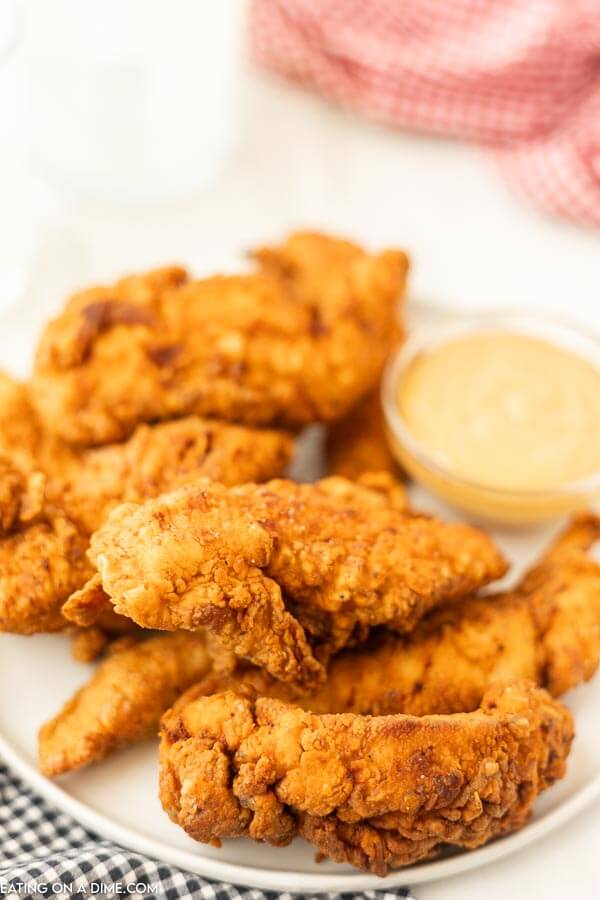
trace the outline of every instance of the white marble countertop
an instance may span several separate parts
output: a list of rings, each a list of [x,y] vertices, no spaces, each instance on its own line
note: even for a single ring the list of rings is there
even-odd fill
[[[26,299],[9,315],[22,326],[22,339],[9,349],[12,363],[26,373],[32,337],[27,314],[28,303],[57,306],[67,288],[169,261],[183,261],[201,273],[235,264],[244,249],[301,225],[335,230],[377,246],[396,245],[408,248],[414,260],[411,301],[435,302],[451,307],[548,309],[574,317],[586,325],[600,329],[600,234],[543,217],[510,192],[486,152],[447,141],[395,134],[357,120],[300,91],[248,73],[245,88],[243,142],[219,182],[184,204],[133,211],[54,204],[51,222]],[[446,881],[419,886],[415,893],[422,900],[480,900],[600,896],[600,876],[597,855],[600,835],[600,808],[593,808],[546,839],[498,863]],[[0,243],[12,227],[6,211],[0,215]]]

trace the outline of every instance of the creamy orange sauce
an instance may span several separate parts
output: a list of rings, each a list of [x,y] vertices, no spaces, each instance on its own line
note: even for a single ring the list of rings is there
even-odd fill
[[[555,344],[521,333],[495,331],[475,334],[459,338],[420,354],[400,377],[397,393],[398,408],[409,431],[439,465],[466,480],[493,488],[541,491],[590,476],[600,469],[600,369],[592,362]]]

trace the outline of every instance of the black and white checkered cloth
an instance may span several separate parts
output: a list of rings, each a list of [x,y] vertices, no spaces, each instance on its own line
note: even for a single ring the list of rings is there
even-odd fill
[[[52,897],[73,896],[82,897],[118,894],[136,896],[157,896],[162,900],[179,900],[184,897],[199,900],[301,900],[313,895],[272,892],[208,881],[202,877],[150,859],[96,837],[63,813],[52,808],[19,780],[5,767],[0,764],[0,896],[27,897],[33,900],[47,900]],[[331,898],[370,898],[374,900],[396,900],[413,897],[407,888],[391,891],[369,891],[361,894],[325,895]],[[102,890],[107,886],[113,887],[110,891]]]

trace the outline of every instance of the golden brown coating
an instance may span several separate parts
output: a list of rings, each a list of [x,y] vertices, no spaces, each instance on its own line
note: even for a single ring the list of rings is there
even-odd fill
[[[569,712],[543,691],[525,682],[490,688],[476,712],[443,717],[316,715],[279,701],[228,692],[187,702],[185,696],[162,719],[160,797],[168,816],[196,840],[217,843],[222,838],[245,836],[283,846],[298,833],[313,843],[325,856],[383,875],[392,869],[434,856],[444,845],[472,848],[524,825],[539,792],[563,776],[574,727]]]
[[[93,536],[90,553],[98,563],[97,550],[106,562],[102,575],[96,573],[82,589],[73,594],[63,608],[64,616],[84,628],[96,622],[109,597],[116,611],[129,617],[142,627],[169,630],[206,628],[212,631],[223,645],[237,655],[264,666],[277,678],[309,685],[322,678],[324,670],[314,657],[302,626],[286,609],[278,585],[263,574],[259,566],[265,559],[267,548],[262,530],[242,514],[232,513],[231,517],[207,516],[201,535],[193,523],[176,530],[170,512],[151,514],[147,522],[136,521],[135,511],[147,508],[128,504],[115,510],[104,527]],[[228,555],[233,538],[242,529],[247,539],[235,556]],[[107,535],[121,527],[111,548],[100,549]]]
[[[61,630],[66,625],[60,607],[73,591],[78,589],[90,574],[91,567],[86,555],[88,541],[75,526],[59,512],[55,512],[21,530],[16,531],[0,540],[0,632],[28,634]]]
[[[39,733],[39,765],[42,772],[50,778],[103,758],[115,749],[155,734],[162,714],[192,682],[206,674],[212,662],[201,634],[174,634],[154,637],[114,653],[102,662],[87,684],[73,696],[53,719],[42,726]]]
[[[46,489],[46,502],[42,511],[33,509],[31,498],[37,496],[34,491],[39,473],[23,477],[7,463],[4,479],[0,460],[0,522],[14,528],[14,533],[0,541],[0,630],[25,634],[58,629],[66,625],[60,609],[69,596],[83,586],[93,572],[85,557],[90,533],[101,525],[110,510],[125,500],[144,500],[172,487],[192,482],[202,475],[220,479],[229,485],[252,478],[265,478],[279,473],[289,460],[292,450],[292,439],[283,432],[254,429],[190,417],[153,426],[141,425],[127,443],[75,453],[49,476]],[[101,622],[110,633],[123,630],[124,622],[114,612],[110,604],[105,604]],[[26,527],[34,512],[40,514],[42,520]]]
[[[540,563],[524,578],[517,594],[531,610],[543,649],[538,660],[540,682],[554,695],[558,696],[580,683],[589,680],[595,672],[600,661],[600,565],[587,555],[587,551],[600,539],[600,515],[584,514],[576,518],[550,549]]]
[[[374,471],[365,471],[358,475],[353,480],[355,484],[376,492],[384,496],[388,505],[402,512],[411,512],[408,495],[405,486],[400,482],[396,476],[385,470],[376,470]]]
[[[202,475],[228,485],[235,485],[251,480],[262,481],[282,472],[292,457],[293,441],[290,435],[280,431],[245,427],[191,416],[166,423],[139,426],[129,440],[124,443],[86,450],[74,456],[73,461],[49,482],[48,493],[52,501],[60,505],[67,515],[88,536],[101,525],[110,511],[124,501],[140,502],[194,481]]]
[[[464,524],[449,525],[438,520],[406,514],[399,506],[394,490],[380,490],[333,475],[312,485],[298,485],[280,480],[256,487],[243,486],[230,492],[230,498],[247,509],[275,538],[275,545],[265,572],[279,584],[291,609],[316,641],[324,658],[361,636],[370,628],[382,624],[401,632],[410,632],[427,612],[439,605],[460,598],[504,574],[507,565],[487,534]]]
[[[77,662],[93,662],[99,658],[106,651],[110,644],[110,639],[106,631],[99,626],[92,626],[88,628],[72,628],[72,636],[71,655]]]
[[[386,435],[384,418],[378,389],[365,396],[342,420],[331,425],[328,430],[326,451],[329,472],[354,480],[365,473],[377,471],[386,472],[397,477],[400,473],[400,469],[392,453]]]
[[[407,637],[379,631],[366,644],[340,653],[330,663],[326,682],[315,692],[305,696],[251,666],[239,666],[236,672],[223,677],[211,674],[194,688],[197,696],[249,684],[261,695],[278,698],[318,713],[405,714],[419,715],[464,712],[476,709],[489,685],[515,679],[530,679],[556,696],[592,677],[600,661],[600,566],[585,553],[600,535],[600,517],[587,515],[577,517],[515,590],[491,597],[471,598],[433,612]]]
[[[9,458],[24,472],[35,468],[42,438],[39,423],[31,402],[27,386],[16,381],[7,374],[0,370],[0,453]]]
[[[31,393],[29,385],[18,382],[5,373],[0,371],[0,455],[13,463],[16,468],[26,475],[36,471],[47,475],[52,472],[57,472],[72,459],[72,450],[51,434],[44,431],[31,399]]]
[[[97,624],[87,627],[70,626],[65,629],[72,639],[71,654],[76,661],[83,662],[93,662],[105,654],[131,646],[144,637],[149,633],[140,628],[128,618],[117,615],[111,606],[97,620]],[[224,674],[230,674],[234,669],[230,666],[222,670]]]
[[[138,423],[193,413],[252,424],[274,424],[297,427],[315,421],[329,421],[343,416],[377,381],[394,333],[395,302],[403,292],[408,263],[403,252],[389,251],[373,256],[348,242],[312,233],[293,234],[282,246],[261,250],[255,255],[257,271],[249,275],[215,277],[194,283],[179,269],[125,279],[110,288],[98,288],[72,299],[62,315],[48,325],[37,351],[33,394],[44,425],[72,444],[89,445],[127,438]]]
[[[79,625],[89,625],[108,595],[117,612],[130,617],[143,627],[172,630],[208,627],[238,655],[257,663],[282,680],[309,683],[319,672],[301,627],[287,610],[283,599],[312,633],[324,657],[370,627],[381,623],[408,632],[430,608],[468,593],[503,573],[506,565],[487,535],[466,525],[449,525],[430,519],[409,517],[390,505],[387,495],[337,477],[302,485],[283,480],[231,488],[205,481],[141,505],[126,504],[114,511],[102,528],[93,535],[89,554],[98,574],[65,606],[65,614]]]
[[[10,458],[0,455],[0,537],[11,532],[17,525],[24,525],[34,520],[41,512],[44,505],[46,480],[42,472],[30,471],[21,468]]]

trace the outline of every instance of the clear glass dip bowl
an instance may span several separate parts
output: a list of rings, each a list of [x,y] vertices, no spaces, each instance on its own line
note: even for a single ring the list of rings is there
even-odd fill
[[[514,525],[543,521],[586,508],[600,498],[600,469],[582,479],[541,489],[506,488],[494,486],[466,478],[435,458],[435,454],[416,439],[404,419],[397,401],[398,390],[403,376],[418,356],[455,339],[497,332],[525,335],[539,339],[575,354],[587,360],[600,370],[600,341],[574,326],[555,318],[508,312],[463,317],[450,320],[445,316],[441,324],[418,328],[389,360],[382,384],[382,402],[389,442],[396,457],[408,474],[451,505],[492,522]]]

